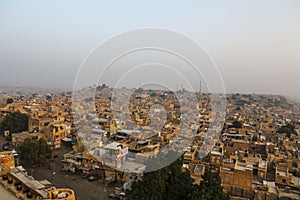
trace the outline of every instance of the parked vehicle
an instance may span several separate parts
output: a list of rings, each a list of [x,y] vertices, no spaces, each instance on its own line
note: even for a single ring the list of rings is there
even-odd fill
[[[99,178],[95,175],[90,176],[88,177],[88,181],[92,181],[90,182],[97,180]]]
[[[18,158],[19,156],[16,150],[14,149],[10,152],[12,152],[15,158]]]
[[[125,200],[126,198],[126,192],[125,188],[121,187],[116,187],[114,192],[108,195],[109,198],[121,200]]]
[[[9,150],[9,143],[6,143],[2,145],[2,149],[5,151]]]
[[[121,200],[125,200],[126,198],[126,197],[125,193],[121,192],[120,194],[112,193],[108,195],[109,198]]]

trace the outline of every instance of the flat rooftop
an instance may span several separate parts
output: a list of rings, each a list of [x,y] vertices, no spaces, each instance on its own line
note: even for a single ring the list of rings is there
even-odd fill
[[[10,175],[17,179],[24,184],[29,188],[30,188],[40,195],[44,198],[46,198],[48,197],[48,193],[42,189],[45,189],[45,185],[41,184],[40,182],[36,180],[32,177],[28,176],[28,175],[21,171],[14,171],[16,172],[11,172]]]
[[[121,145],[123,146],[123,144],[121,143],[115,142],[113,142],[104,146],[105,149],[111,149],[116,150],[121,149],[117,146]]]

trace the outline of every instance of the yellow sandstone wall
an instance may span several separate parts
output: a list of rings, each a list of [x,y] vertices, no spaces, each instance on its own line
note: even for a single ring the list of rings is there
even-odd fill
[[[2,171],[0,171],[0,176],[2,176],[10,172],[10,169],[15,166],[14,159],[14,157],[12,153],[10,152],[0,152],[0,166],[1,164],[4,168],[4,170]]]

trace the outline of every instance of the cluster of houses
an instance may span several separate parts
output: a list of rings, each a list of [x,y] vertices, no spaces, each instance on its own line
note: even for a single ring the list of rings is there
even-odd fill
[[[197,158],[199,151],[199,145],[193,145],[184,155],[185,163],[185,167],[191,170],[191,173],[198,184],[202,179],[198,177],[203,175],[203,167],[209,170],[220,174],[222,186],[226,192],[230,194],[231,199],[259,199],[274,200],[279,198],[296,199],[300,199],[300,143],[298,131],[300,127],[299,114],[299,106],[279,96],[263,95],[240,95],[236,94],[227,96],[228,104],[226,122],[219,140],[207,157],[201,159]],[[284,127],[288,124],[292,125],[296,132],[290,134],[279,131],[280,127]]]
[[[9,130],[5,130],[6,134],[10,134],[12,136],[14,145],[18,146],[24,142],[24,138],[31,137],[31,134],[35,134],[41,137],[46,138],[50,146],[54,148],[59,148],[63,139],[70,135],[74,128],[72,128],[72,123],[71,106],[72,100],[71,95],[67,96],[67,94],[62,94],[45,94],[39,95],[35,94],[27,95],[20,95],[13,98],[13,102],[7,104],[0,108],[0,120],[7,114],[13,112],[20,112],[28,115],[28,130],[22,133],[22,137],[20,133],[10,133]]]
[[[12,134],[12,144],[17,147],[28,137],[36,136],[47,139],[48,143],[53,149],[60,148],[63,142],[72,143],[72,151],[64,155],[63,163],[65,171],[93,174],[104,178],[106,186],[113,181],[122,181],[127,188],[134,179],[142,178],[147,167],[145,161],[156,156],[158,152],[166,147],[182,152],[184,160],[182,171],[189,171],[195,184],[201,184],[202,178],[205,172],[209,171],[220,174],[221,182],[225,192],[229,193],[232,199],[264,199],[269,200],[284,197],[295,199],[300,199],[300,142],[298,134],[277,133],[278,129],[288,124],[293,126],[297,133],[300,127],[300,119],[299,108],[295,103],[291,102],[280,96],[264,95],[252,95],[233,94],[227,96],[227,102],[226,119],[223,127],[215,127],[212,123],[212,116],[217,114],[212,112],[211,97],[207,94],[199,94],[194,111],[187,105],[180,103],[176,97],[180,95],[189,97],[187,90],[178,95],[170,92],[147,90],[139,90],[133,94],[132,99],[128,103],[129,115],[122,114],[122,110],[113,110],[111,102],[114,98],[110,95],[113,89],[103,86],[97,92],[95,98],[95,113],[84,112],[86,105],[81,105],[72,109],[72,97],[70,93],[35,95],[29,95],[16,98],[10,104],[2,103],[0,110],[0,119],[9,112],[18,111],[25,113],[29,116],[28,131]],[[182,115],[191,120],[196,109],[199,114],[199,124],[188,124],[188,130],[181,130]],[[216,132],[218,136],[218,142],[213,141],[213,147],[203,152],[203,146],[209,142],[207,139],[208,131]],[[155,103],[162,106],[153,110],[154,116],[150,115],[149,110]],[[165,118],[155,114],[165,111]],[[83,99],[83,103],[89,104],[92,99]],[[113,112],[120,113],[116,116],[128,116],[118,119]],[[77,110],[81,110],[74,120],[74,114]],[[150,127],[151,121],[157,122],[154,127]],[[183,141],[187,138],[191,138],[189,144]],[[133,121],[138,128],[132,126]]]

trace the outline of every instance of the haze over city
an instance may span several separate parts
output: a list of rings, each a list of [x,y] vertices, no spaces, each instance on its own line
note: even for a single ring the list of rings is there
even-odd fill
[[[122,32],[144,27],[153,27],[164,28],[177,31],[190,37],[203,46],[217,65],[224,80],[225,87],[227,92],[281,94],[299,98],[300,50],[299,1],[294,0],[282,1],[256,1],[250,1],[202,2],[194,1],[187,3],[176,1],[160,1],[142,2],[138,1],[114,2],[107,2],[53,1],[40,2],[36,1],[0,1],[0,23],[1,27],[0,36],[0,64],[1,68],[0,85],[5,86],[17,86],[31,87],[62,88],[71,89],[78,69],[91,50],[106,39]]]
[[[155,1],[127,0],[123,1],[31,0],[26,1],[2,0],[0,6],[0,199],[83,200],[200,200],[300,200],[300,38],[300,0],[275,0],[181,1],[177,0]]]

